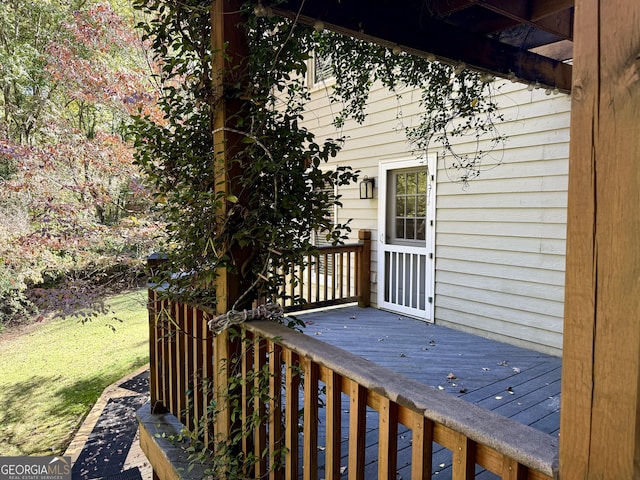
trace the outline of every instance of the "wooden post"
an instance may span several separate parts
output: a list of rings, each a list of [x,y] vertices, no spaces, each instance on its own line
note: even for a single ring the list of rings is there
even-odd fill
[[[640,3],[636,0],[576,0],[569,188],[567,254],[560,446],[560,479],[605,479],[640,478],[640,28]]]
[[[240,13],[242,0],[211,0],[211,19],[212,67],[214,101],[213,137],[215,161],[214,163],[217,193],[225,199],[216,213],[217,219],[224,219],[230,214],[226,199],[233,195],[237,198],[236,205],[242,205],[245,199],[239,192],[234,190],[232,179],[242,172],[245,164],[234,157],[241,147],[241,138],[231,130],[237,130],[242,114],[242,100],[233,100],[224,92],[231,85],[242,83],[243,79],[237,68],[246,57],[248,51],[245,35],[240,26],[243,22]],[[226,331],[216,336],[214,343],[214,397],[219,409],[214,428],[218,440],[228,439],[232,430],[231,414],[228,398],[228,391],[231,363],[230,359],[238,349],[238,344],[231,345],[228,332]],[[228,312],[247,289],[250,279],[221,268],[215,282],[217,315]],[[249,252],[237,247],[230,247],[229,257],[233,258],[238,272],[243,264],[249,257]],[[251,301],[248,297],[241,307],[250,307]],[[221,230],[223,222],[219,220],[219,227]],[[233,82],[230,75],[234,75]]]
[[[358,293],[358,303],[359,307],[370,307],[371,289],[371,230],[359,230],[359,241],[363,243],[364,247],[360,259],[358,267],[359,276],[358,281],[359,290]]]

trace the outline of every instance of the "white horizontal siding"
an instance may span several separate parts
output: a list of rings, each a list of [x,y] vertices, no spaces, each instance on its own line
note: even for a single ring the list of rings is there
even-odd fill
[[[441,162],[438,174],[436,237],[436,319],[443,323],[487,336],[504,339],[556,354],[561,351],[563,314],[569,126],[569,103],[565,96],[546,96],[538,92],[510,89],[508,105],[502,112],[507,120],[497,128],[508,137],[501,155],[502,163],[497,165],[490,159],[485,163],[479,177],[464,187],[450,179],[456,177],[445,170],[445,162]]]
[[[499,133],[508,136],[504,146],[483,160],[480,176],[465,186],[456,181],[457,173],[446,169],[447,158],[438,161],[436,231],[435,322],[553,353],[560,353],[562,341],[569,127],[569,101],[565,95],[549,96],[540,91],[529,92],[520,84],[501,82],[497,98],[506,121],[498,125]],[[348,120],[340,130],[331,124],[341,106],[328,104],[328,92],[322,88],[314,90],[304,125],[318,135],[316,139],[346,137],[345,147],[332,163],[350,166],[371,178],[377,177],[379,161],[414,158],[402,128],[418,124],[418,92],[406,91],[399,100],[381,88],[374,88],[367,106],[368,116],[362,126]],[[339,191],[344,205],[338,212],[338,221],[352,219],[353,240],[359,229],[372,229],[372,285],[372,300],[376,298],[377,199],[380,194],[376,185],[374,200],[360,200],[357,186],[341,187]],[[454,139],[456,150],[461,153],[473,152],[476,147],[474,138]],[[482,140],[483,149],[490,144],[487,140]],[[434,145],[432,154],[440,150]]]

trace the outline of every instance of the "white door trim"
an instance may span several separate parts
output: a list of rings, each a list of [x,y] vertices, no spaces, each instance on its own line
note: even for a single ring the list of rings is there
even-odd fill
[[[435,155],[422,158],[417,158],[383,161],[379,162],[378,181],[379,190],[378,213],[377,286],[377,298],[378,308],[387,309],[422,319],[430,322],[434,322],[435,304],[434,298],[435,284],[435,229],[436,169],[437,163]],[[387,209],[388,187],[387,180],[389,171],[413,168],[427,165],[429,182],[428,191],[427,216],[428,225],[425,242],[425,247],[403,247],[387,244]],[[389,251],[396,254],[417,255],[419,251],[427,252],[427,256],[425,272],[419,273],[427,278],[425,293],[426,306],[424,313],[410,308],[392,304],[385,300],[385,293],[386,277],[385,266],[387,262],[385,256]],[[432,299],[431,303],[427,299]]]

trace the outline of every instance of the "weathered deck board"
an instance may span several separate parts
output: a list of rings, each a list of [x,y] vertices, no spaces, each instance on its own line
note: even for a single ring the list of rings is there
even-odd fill
[[[368,359],[408,377],[449,393],[550,434],[558,435],[561,362],[559,358],[371,308],[362,309],[355,306],[299,314],[299,319],[306,323],[305,333]],[[367,415],[365,478],[377,479],[377,412],[368,410]],[[398,443],[398,478],[410,478],[411,434],[406,428],[400,428]],[[434,445],[433,478],[444,479],[451,477],[451,453],[438,445]],[[348,397],[342,396],[342,439],[348,439]],[[324,446],[324,412],[321,411],[318,446]],[[478,468],[476,478],[488,480],[497,476]],[[346,444],[343,443],[343,464],[346,468]],[[319,465],[324,465],[324,455],[320,451]],[[343,478],[349,473],[345,470]]]

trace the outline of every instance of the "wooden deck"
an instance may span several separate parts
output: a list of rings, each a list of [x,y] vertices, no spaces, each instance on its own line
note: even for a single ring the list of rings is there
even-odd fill
[[[446,392],[549,434],[558,435],[559,427],[561,358],[540,353],[371,308],[347,307],[297,314],[306,325],[305,334],[366,358],[412,379]],[[366,424],[376,426],[367,430],[367,448],[371,453],[364,479],[376,478],[377,432],[377,412],[369,411]],[[451,477],[451,454],[434,444],[433,478],[444,479]],[[411,432],[401,431],[397,444],[406,446],[407,455],[400,449],[398,460],[398,478],[409,478]],[[343,439],[347,434],[346,428],[349,402],[343,394]],[[499,478],[488,472],[477,470],[477,479]],[[322,451],[324,432],[321,424],[319,446]]]

